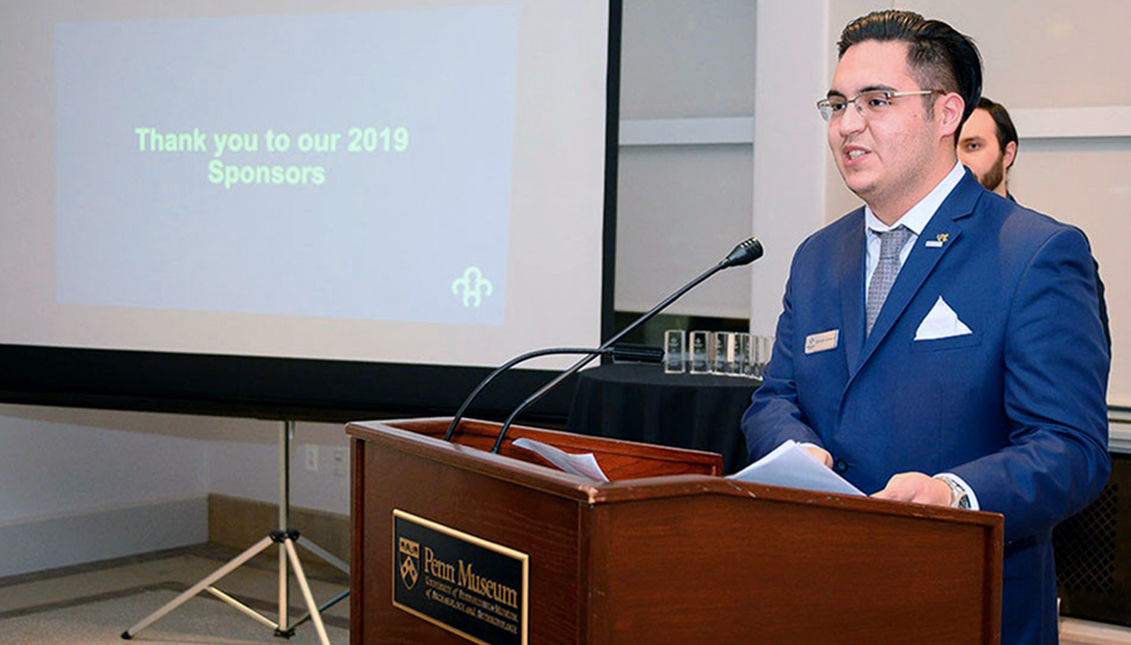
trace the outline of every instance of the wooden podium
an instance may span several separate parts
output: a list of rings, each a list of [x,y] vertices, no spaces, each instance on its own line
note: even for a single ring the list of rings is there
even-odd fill
[[[353,438],[351,632],[352,645],[495,643],[626,645],[650,644],[953,643],[999,643],[1003,520],[997,515],[740,483],[722,479],[720,455],[515,426],[499,454],[490,453],[499,424],[463,420],[452,444],[442,441],[449,419],[349,423],[347,433]],[[510,443],[525,436],[574,453],[591,452],[612,481],[602,484],[557,470],[533,454]],[[408,585],[467,614],[475,627],[474,613],[494,626],[475,634],[402,604]],[[507,567],[525,555],[523,582],[488,585],[471,560],[500,556]],[[432,536],[469,546],[471,556],[438,556],[428,545]],[[405,537],[407,530],[423,530],[425,538]],[[498,627],[513,618],[509,633]]]

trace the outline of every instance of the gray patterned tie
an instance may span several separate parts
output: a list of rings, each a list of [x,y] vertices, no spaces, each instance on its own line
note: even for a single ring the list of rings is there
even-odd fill
[[[900,270],[900,253],[907,241],[913,234],[911,230],[902,225],[894,229],[879,234],[881,238],[881,247],[879,260],[869,286],[866,303],[866,335],[870,335],[873,325],[894,282]]]

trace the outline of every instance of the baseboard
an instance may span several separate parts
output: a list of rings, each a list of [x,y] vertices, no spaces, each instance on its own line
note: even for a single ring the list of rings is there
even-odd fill
[[[208,539],[208,503],[204,496],[141,503],[0,525],[0,577],[4,577],[202,543]]]
[[[1125,645],[1131,642],[1131,628],[1071,618],[1060,618],[1060,645]]]
[[[211,493],[208,497],[208,541],[214,545],[242,550],[260,541],[265,536],[279,528],[278,504]],[[311,541],[346,563],[350,562],[350,531],[349,516],[313,509],[290,507],[290,528],[300,532],[299,546],[305,540]],[[326,578],[338,577],[342,575],[337,569],[324,565],[315,556],[307,557],[307,552],[300,548],[303,563],[309,574]],[[276,549],[268,549],[256,559],[263,564],[273,563],[277,560]]]

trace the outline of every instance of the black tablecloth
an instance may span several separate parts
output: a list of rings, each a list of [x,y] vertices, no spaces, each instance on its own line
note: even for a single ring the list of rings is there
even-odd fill
[[[687,374],[665,374],[659,365],[611,364],[581,372],[568,420],[568,430],[575,433],[717,452],[722,455],[726,473],[733,473],[747,464],[747,453],[739,425],[741,417],[760,381],[746,378]]]

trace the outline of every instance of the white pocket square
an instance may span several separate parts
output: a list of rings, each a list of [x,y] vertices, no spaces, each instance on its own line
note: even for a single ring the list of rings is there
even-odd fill
[[[959,319],[957,315],[940,296],[933,307],[918,327],[914,340],[929,340],[946,338],[971,334],[972,330]]]

